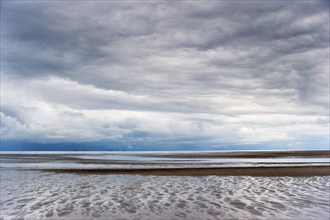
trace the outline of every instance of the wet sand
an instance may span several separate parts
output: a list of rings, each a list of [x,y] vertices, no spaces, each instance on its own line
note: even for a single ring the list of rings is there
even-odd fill
[[[213,175],[209,176],[166,176],[144,175],[80,175],[69,173],[51,173],[36,171],[29,171],[1,170],[0,219],[54,219],[58,220],[109,219],[177,220],[224,219],[309,219],[328,220],[330,216],[330,176],[292,177],[224,176]]]
[[[1,190],[0,199],[0,219],[60,219],[64,220],[79,219],[141,219],[160,220],[169,219],[173,220],[202,219],[330,219],[330,170],[329,151],[323,151],[243,152],[238,152],[76,152],[33,152],[0,154],[0,167]],[[213,158],[225,158],[217,160]]]
[[[145,175],[168,176],[205,176],[209,175],[230,176],[330,176],[330,166],[317,166],[313,167],[311,166],[305,167],[297,166],[295,167],[252,167],[224,168],[171,168],[143,169],[42,169],[42,171],[47,172],[64,173],[87,174],[132,174]]]

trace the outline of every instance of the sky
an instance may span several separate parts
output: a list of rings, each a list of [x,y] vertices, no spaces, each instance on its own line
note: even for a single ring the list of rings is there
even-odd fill
[[[1,1],[1,149],[119,150],[219,150],[242,149],[329,149],[329,1],[297,1],[293,0],[275,1],[195,1]]]

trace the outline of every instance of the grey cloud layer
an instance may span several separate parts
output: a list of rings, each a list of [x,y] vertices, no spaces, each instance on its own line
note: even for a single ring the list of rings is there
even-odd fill
[[[120,139],[131,138],[133,142],[153,138],[160,142],[172,141],[176,138],[215,144],[259,143],[284,140],[289,144],[303,142],[304,136],[328,140],[325,134],[328,130],[329,90],[329,1],[248,1],[231,2],[227,1],[137,2],[53,2],[2,2],[1,19],[3,97],[2,112],[4,137],[12,138],[29,137],[45,139],[53,134],[64,139]],[[47,114],[41,114],[41,122],[33,128],[36,113],[52,112],[58,123],[42,132],[51,120]],[[64,118],[62,112],[79,112],[80,116],[67,114]],[[97,114],[109,115],[103,123]],[[75,123],[84,128],[84,132],[76,130]],[[125,115],[120,123],[115,118]],[[27,128],[23,131],[19,131],[21,125]],[[68,127],[60,132],[61,126]]]

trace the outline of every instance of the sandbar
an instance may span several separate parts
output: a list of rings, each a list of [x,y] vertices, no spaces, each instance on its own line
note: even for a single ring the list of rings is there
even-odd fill
[[[330,176],[330,166],[291,166],[289,167],[237,167],[205,168],[161,168],[151,169],[147,168],[131,169],[67,169],[63,168],[49,169],[43,169],[40,171],[48,172],[63,173],[86,174],[120,174],[143,175],[170,176],[205,176],[209,175],[230,176]]]

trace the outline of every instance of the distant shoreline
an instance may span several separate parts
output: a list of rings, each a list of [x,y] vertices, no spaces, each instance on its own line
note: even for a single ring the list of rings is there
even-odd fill
[[[46,172],[62,173],[85,174],[119,174],[142,175],[171,176],[205,176],[209,175],[228,176],[330,176],[330,166],[297,166],[293,167],[236,167],[214,168],[159,168],[151,169],[147,168],[139,169],[76,169],[64,169],[60,168],[52,169],[39,169],[39,171]]]
[[[240,151],[220,152],[222,151],[217,152],[213,152],[211,156],[211,154],[203,154],[203,152],[196,153],[186,152],[185,153],[169,154],[164,153],[157,155],[159,154],[150,154],[154,156],[155,157],[159,156],[160,157],[164,156],[168,157],[177,158],[193,158],[197,156],[199,157],[197,158],[264,158],[287,157],[323,157],[330,158],[330,150],[308,150],[304,151],[302,150],[298,150],[296,151]]]
[[[330,157],[330,150],[247,150],[213,151],[0,151],[0,155],[5,156],[23,156],[24,154],[29,155],[35,154],[36,155],[47,155],[51,156],[55,154],[57,155],[66,154],[64,155],[71,154],[121,154],[136,155],[143,156],[143,154],[156,157],[158,156],[175,157],[197,157],[214,158],[212,157],[219,158],[225,157],[228,158],[251,158],[284,157],[289,157],[293,156],[297,157],[301,156],[308,157]]]

